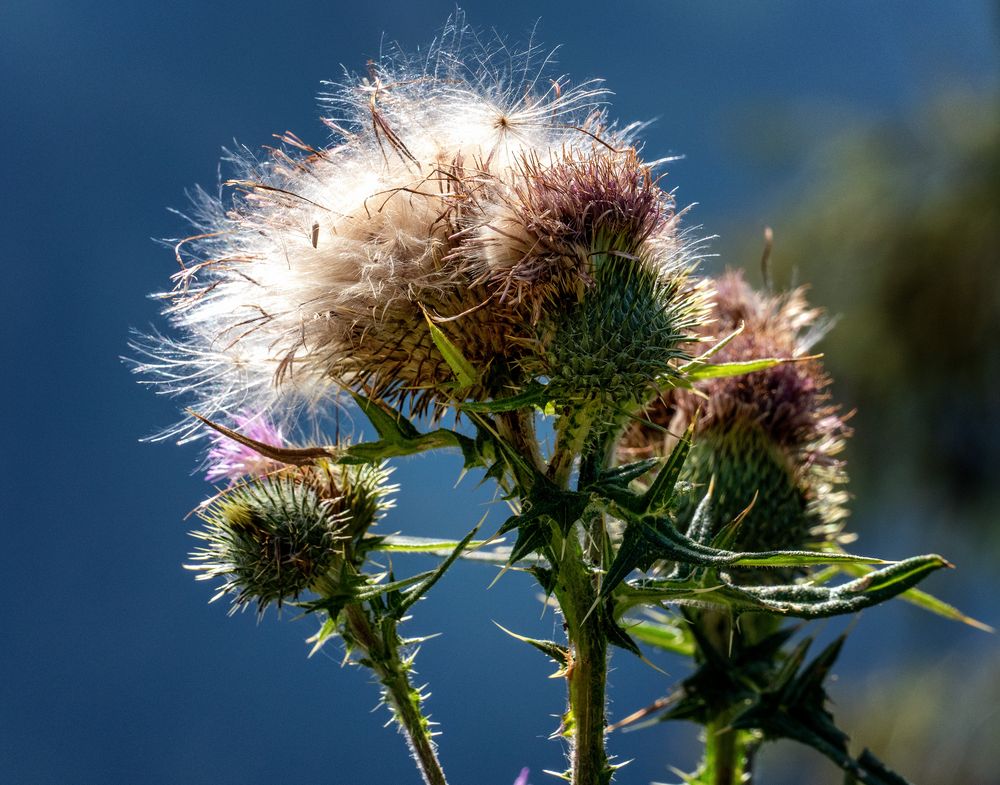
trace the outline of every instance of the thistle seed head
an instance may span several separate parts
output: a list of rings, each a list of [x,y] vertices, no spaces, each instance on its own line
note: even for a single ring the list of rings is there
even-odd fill
[[[537,351],[536,326],[543,317],[578,301],[595,283],[599,257],[633,264],[658,283],[645,289],[661,293],[687,274],[689,251],[677,235],[673,203],[633,148],[634,127],[614,129],[600,104],[606,92],[595,82],[570,88],[564,80],[543,81],[530,66],[530,52],[518,68],[498,68],[458,18],[422,59],[392,53],[371,66],[368,77],[348,76],[323,96],[334,141],[315,148],[289,132],[262,162],[244,148],[230,157],[236,170],[224,200],[197,192],[193,236],[177,242],[174,288],[163,296],[176,337],[153,336],[136,341],[138,371],[167,391],[194,396],[193,406],[204,416],[243,410],[287,412],[295,402],[314,403],[344,387],[363,388],[395,403],[410,402],[419,413],[455,397],[454,376],[430,334],[428,314],[481,375],[461,396],[482,399],[523,383],[523,357]],[[467,53],[481,66],[468,70],[460,57]],[[179,426],[172,434],[190,437],[192,426]]]

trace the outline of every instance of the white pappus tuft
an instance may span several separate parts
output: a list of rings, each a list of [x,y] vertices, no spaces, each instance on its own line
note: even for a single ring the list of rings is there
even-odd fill
[[[518,325],[537,321],[538,301],[524,307],[496,286],[506,271],[493,269],[499,259],[512,266],[534,250],[524,245],[531,232],[510,230],[510,205],[531,190],[529,179],[559,168],[583,166],[596,156],[631,156],[625,166],[604,166],[646,179],[651,166],[637,161],[632,141],[637,126],[614,129],[601,106],[607,91],[596,81],[571,88],[565,78],[547,80],[548,56],[536,68],[537,50],[512,55],[502,43],[489,47],[467,28],[460,14],[420,59],[395,52],[382,56],[365,77],[348,75],[321,97],[334,138],[327,147],[312,147],[288,131],[263,162],[244,149],[230,158],[237,172],[223,184],[229,194],[215,198],[199,190],[195,196],[194,234],[176,244],[177,269],[165,311],[177,337],[153,334],[134,341],[136,371],[163,392],[183,395],[201,415],[231,419],[243,410],[266,413],[279,422],[300,404],[313,405],[345,387],[362,388],[427,410],[449,373],[427,330],[425,313],[432,315],[477,368],[517,367],[527,342]],[[649,244],[665,274],[681,274],[691,263],[676,233],[672,199],[656,187],[655,214],[640,241]],[[183,422],[162,436],[194,438],[196,425]],[[516,255],[497,253],[495,245],[509,232]],[[494,395],[500,387],[483,380],[478,396]]]

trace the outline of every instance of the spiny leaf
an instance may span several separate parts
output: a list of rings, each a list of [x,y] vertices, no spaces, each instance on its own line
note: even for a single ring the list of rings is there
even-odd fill
[[[835,587],[823,587],[798,584],[778,586],[739,586],[725,582],[709,587],[690,581],[678,581],[667,579],[649,580],[627,588],[618,601],[619,612],[638,604],[654,601],[658,594],[661,601],[701,605],[715,605],[737,613],[754,611],[810,619],[854,613],[897,596],[913,586],[933,571],[949,565],[941,556],[930,555],[913,558],[893,564],[857,580]]]
[[[661,463],[661,459],[653,457],[603,470],[598,477],[597,484],[609,483],[625,487],[632,481],[644,475]]]
[[[696,422],[692,421],[684,436],[673,449],[667,461],[656,477],[643,497],[641,513],[655,513],[667,507],[674,494],[679,476],[691,448],[693,434]]]
[[[645,562],[649,560],[650,550],[649,544],[642,535],[638,525],[634,524],[627,527],[618,550],[613,560],[601,582],[600,597],[608,597],[628,576],[635,569]]]
[[[710,379],[725,378],[765,370],[783,364],[819,359],[821,354],[801,357],[789,358],[762,358],[754,360],[721,363],[715,364],[694,360],[679,367],[677,373],[682,379],[691,384]]]
[[[340,463],[363,463],[376,462],[392,457],[403,456],[439,448],[458,447],[463,451],[466,469],[479,464],[479,452],[475,440],[448,429],[439,429],[423,434],[409,420],[383,402],[368,398],[356,392],[350,392],[361,410],[369,419],[380,437],[379,441],[356,444],[345,449],[339,457]]]
[[[389,535],[369,538],[375,543],[367,550],[387,552],[411,553],[450,554],[461,542],[457,540],[399,535]],[[467,543],[467,549],[477,548],[487,544],[498,544],[504,540],[490,539],[492,540],[474,540]]]
[[[549,481],[543,478],[535,484],[522,504],[522,511],[508,519],[501,527],[497,534],[502,534],[516,527],[522,527],[544,518],[552,520],[564,534],[568,533],[573,524],[579,520],[590,502],[589,495],[571,491],[562,490]]]
[[[649,621],[637,621],[626,618],[627,631],[634,638],[642,642],[663,650],[690,657],[694,652],[694,645],[684,634],[681,629]]]
[[[520,526],[517,539],[512,549],[507,561],[508,566],[512,565],[524,558],[534,551],[540,550],[551,542],[552,532],[547,523],[540,520],[536,520]]]
[[[920,589],[912,588],[899,595],[899,599],[903,600],[923,609],[954,621],[963,623],[986,632],[995,633],[994,627],[968,616],[955,607]],[[838,568],[856,577],[861,577],[870,573],[872,568],[863,565],[843,565]]]
[[[308,656],[311,657],[322,648],[328,639],[334,636],[338,633],[338,623],[335,618],[329,617],[324,622],[316,634],[308,638],[306,642],[314,644],[311,649]]]
[[[393,616],[397,619],[401,618],[409,608],[432,588],[464,551],[478,530],[482,522],[481,520],[456,546],[448,557],[419,584],[405,592],[405,598]]]
[[[602,627],[607,638],[610,643],[626,650],[630,652],[641,659],[644,659],[641,650],[633,638],[621,627],[614,621],[613,614],[609,612],[601,614]]]
[[[564,675],[570,663],[571,656],[568,648],[551,641],[536,639],[517,634],[506,628],[494,621],[495,625],[504,632],[514,638],[530,645],[537,649],[550,658],[559,666],[560,670],[554,675],[559,676]]]

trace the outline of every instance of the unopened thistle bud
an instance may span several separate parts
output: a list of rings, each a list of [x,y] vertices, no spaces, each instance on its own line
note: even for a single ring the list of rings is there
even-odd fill
[[[232,593],[234,610],[256,601],[260,613],[270,604],[292,600],[321,583],[325,588],[337,580],[330,576],[346,563],[356,567],[357,545],[389,503],[384,497],[394,489],[386,484],[387,470],[373,465],[342,467],[322,458],[310,466],[278,468],[263,476],[249,477],[212,500],[199,512],[205,528],[191,533],[205,544],[193,552],[190,568],[199,572],[199,579],[224,579],[216,598]]]
[[[694,444],[681,477],[697,488],[679,512],[679,524],[685,527],[700,497],[714,479],[713,504],[717,528],[725,525],[750,508],[740,526],[735,547],[748,550],[790,549],[834,537],[841,529],[846,495],[840,488],[847,479],[837,455],[850,431],[828,396],[830,382],[818,358],[807,358],[812,343],[822,331],[817,323],[821,312],[807,307],[802,290],[769,297],[753,290],[738,273],[729,272],[715,282],[713,322],[706,338],[717,341],[743,325],[745,330],[713,357],[713,362],[737,362],[772,357],[799,360],[737,377],[713,379],[699,384],[697,393],[681,389],[671,390],[646,413],[647,418],[674,433],[682,433],[697,416]],[[634,449],[652,451],[663,442],[662,429],[635,428],[626,441]]]

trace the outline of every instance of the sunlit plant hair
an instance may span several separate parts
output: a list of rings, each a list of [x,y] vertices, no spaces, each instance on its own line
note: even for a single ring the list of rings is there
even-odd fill
[[[471,42],[479,70],[468,69],[462,59],[469,35],[460,18],[421,58],[391,52],[372,65],[364,78],[349,74],[321,97],[332,142],[316,148],[287,132],[265,161],[242,149],[230,157],[236,172],[225,184],[229,190],[220,200],[200,190],[195,198],[194,235],[177,243],[173,291],[163,295],[176,338],[156,335],[137,341],[139,372],[168,392],[185,394],[201,414],[286,410],[294,401],[318,401],[344,387],[361,388],[395,402],[411,401],[416,412],[455,397],[454,375],[433,334],[435,329],[457,347],[477,373],[458,393],[477,400],[506,393],[551,370],[553,330],[539,327],[544,319],[575,305],[613,268],[653,302],[638,322],[643,327],[665,309],[672,315],[651,331],[672,343],[690,326],[682,283],[692,264],[692,249],[679,237],[672,198],[662,190],[651,165],[639,160],[633,137],[637,126],[614,127],[601,105],[606,91],[595,81],[572,87],[565,78],[549,80],[529,67],[513,72],[494,69],[477,42]]]

